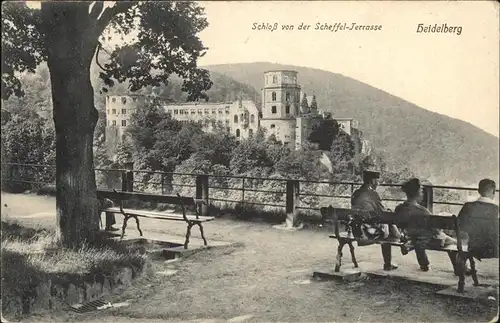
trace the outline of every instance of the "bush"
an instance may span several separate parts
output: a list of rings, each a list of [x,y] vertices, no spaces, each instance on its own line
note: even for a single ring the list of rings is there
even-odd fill
[[[109,276],[118,268],[125,267],[132,267],[140,270],[145,266],[147,259],[145,252],[102,238],[93,245],[89,245],[74,249],[61,248],[56,242],[56,236],[54,230],[26,228],[13,221],[2,221],[1,235],[2,273],[2,309],[4,313],[8,310],[16,299],[22,299],[34,293],[36,287],[42,283],[50,281],[60,281],[64,283],[92,280],[96,277]]]

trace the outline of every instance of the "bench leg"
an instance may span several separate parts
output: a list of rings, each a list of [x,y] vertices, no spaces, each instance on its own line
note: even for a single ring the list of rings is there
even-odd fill
[[[207,246],[207,241],[204,235],[204,232],[203,227],[201,223],[197,223],[198,227],[199,225],[201,236],[204,242],[204,245]]]
[[[458,287],[458,291],[459,293],[463,293],[464,292],[465,282],[465,270],[466,258],[460,251],[458,254],[458,259],[457,263],[459,278]]]
[[[125,215],[122,228],[122,232],[120,240],[122,240],[124,236],[126,227],[127,227],[127,222],[130,218],[130,216]]]
[[[354,251],[354,247],[352,243],[352,241],[348,241],[347,243],[348,243],[351,256],[352,261],[355,268],[358,268],[358,264],[356,259]]]
[[[134,217],[136,221],[137,228],[139,232],[141,237],[143,236],[142,230],[140,228],[139,220],[137,216],[134,216]]]
[[[346,243],[346,241],[342,239],[339,239],[339,245],[337,249],[337,253],[335,265],[334,271],[336,272],[340,272],[342,254],[342,250],[344,246]]]
[[[184,245],[184,249],[187,249],[188,248],[189,238],[191,233],[191,229],[194,224],[194,223],[189,222],[187,228],[186,238],[185,241]]]
[[[471,273],[473,281],[473,285],[475,286],[479,286],[478,278],[477,275],[477,271],[475,265],[475,261],[472,256],[469,255],[468,257],[471,268]]]

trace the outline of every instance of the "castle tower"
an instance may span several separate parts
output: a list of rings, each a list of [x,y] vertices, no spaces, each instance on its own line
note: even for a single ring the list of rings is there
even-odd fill
[[[277,140],[294,147],[295,143],[295,135],[296,119],[300,114],[300,96],[301,92],[300,87],[297,82],[297,72],[289,70],[276,70],[272,71],[268,71],[264,73],[264,87],[262,90],[262,115],[261,126],[267,130],[268,136],[274,135]]]
[[[144,104],[145,98],[139,95],[108,95],[106,98],[106,118],[107,122],[106,129],[106,144],[108,148],[108,153],[114,154],[116,148],[119,143],[123,142],[125,130],[130,123],[130,118],[139,104]]]
[[[314,114],[318,114],[318,107],[316,99],[316,97],[317,96],[313,95],[311,100],[310,109],[310,113],[316,115]]]

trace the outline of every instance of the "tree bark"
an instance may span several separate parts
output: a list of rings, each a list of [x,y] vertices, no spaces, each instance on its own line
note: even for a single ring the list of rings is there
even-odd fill
[[[56,200],[58,237],[63,246],[78,247],[87,243],[92,244],[95,240],[99,227],[95,175],[93,165],[93,133],[99,116],[94,105],[93,89],[90,78],[90,65],[97,43],[97,37],[92,31],[91,21],[88,17],[88,3],[68,2],[42,2],[42,17],[45,28],[45,46],[47,50],[48,66],[50,71],[56,140],[56,185],[57,189]]]

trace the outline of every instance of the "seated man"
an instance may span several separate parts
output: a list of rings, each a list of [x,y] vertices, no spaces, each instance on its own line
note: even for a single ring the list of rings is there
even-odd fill
[[[114,213],[112,213],[106,212],[106,218],[105,231],[115,231],[119,230],[118,228],[114,228],[113,225],[116,224]],[[99,202],[99,218],[101,215],[101,210],[105,209],[109,207],[113,207],[114,205],[113,201],[109,199],[105,198],[106,199],[100,199]]]
[[[372,171],[365,171],[363,174],[363,180],[364,184],[357,190],[353,194],[351,198],[351,209],[358,209],[370,212],[381,212],[388,211],[383,205],[380,197],[376,191],[378,184],[380,173]],[[400,233],[397,227],[393,225],[365,225],[361,228],[363,234],[369,239],[375,239],[379,238],[383,239],[391,236],[395,238],[400,238]],[[381,246],[384,263],[383,270],[392,270],[399,267],[395,264],[391,263],[391,244],[382,244]]]
[[[468,241],[468,250],[473,257],[479,260],[499,257],[498,241],[499,215],[499,207],[493,200],[495,195],[496,183],[492,180],[488,179],[484,179],[479,182],[479,186],[478,190],[480,195],[479,199],[473,202],[465,203],[458,216],[459,221],[460,231],[465,233],[464,240]]]
[[[413,178],[403,184],[402,189],[407,196],[407,201],[397,206],[394,212],[407,220],[408,225],[407,230],[407,234],[411,242],[414,246],[418,262],[422,271],[429,271],[429,261],[425,249],[429,247],[440,247],[451,244],[456,244],[456,239],[447,235],[441,230],[431,228],[427,226],[425,217],[432,214],[427,209],[419,204],[423,196],[419,179]],[[452,253],[448,253],[451,260],[456,273],[456,256]]]

